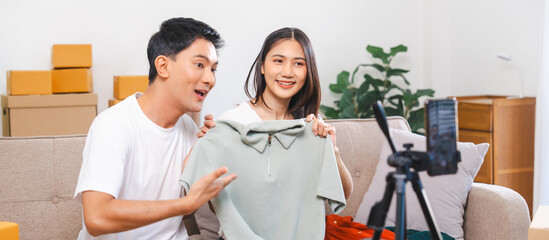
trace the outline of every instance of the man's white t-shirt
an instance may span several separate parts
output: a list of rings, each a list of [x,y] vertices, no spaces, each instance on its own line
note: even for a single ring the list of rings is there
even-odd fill
[[[96,117],[89,130],[83,154],[83,161],[74,197],[77,201],[81,201],[82,192],[90,190],[102,192],[112,195],[115,199],[136,200],[159,200],[176,199],[182,197],[182,188],[178,183],[182,170],[183,161],[196,139],[197,127],[190,117],[183,115],[172,128],[162,128],[150,120],[142,111],[137,101],[141,93],[136,93],[114,106],[104,111]],[[78,239],[99,239],[103,240],[118,239],[170,239],[177,240],[188,239],[186,231],[182,222],[182,215],[163,220],[140,228],[118,233],[102,235],[96,238],[89,235],[83,223],[83,228],[79,234]]]

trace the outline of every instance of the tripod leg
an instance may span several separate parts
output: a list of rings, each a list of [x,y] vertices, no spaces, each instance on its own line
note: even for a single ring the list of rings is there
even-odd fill
[[[438,225],[433,214],[427,195],[422,186],[421,182],[417,173],[413,171],[412,176],[412,185],[415,192],[417,196],[422,209],[424,215],[428,224],[431,234],[433,240],[442,240],[442,236],[439,230]]]
[[[368,220],[367,226],[375,231],[373,238],[375,240],[379,240],[385,224],[387,213],[389,209],[394,191],[395,187],[393,173],[389,173],[386,178],[386,185],[384,194],[382,200],[377,202],[372,206]]]
[[[396,218],[395,235],[395,239],[402,240],[406,239],[406,209],[405,194],[406,178],[406,174],[394,174],[396,188],[397,200]]]

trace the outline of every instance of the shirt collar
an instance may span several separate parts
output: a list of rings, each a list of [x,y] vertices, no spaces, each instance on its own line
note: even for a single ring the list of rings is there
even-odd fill
[[[297,120],[282,120],[260,121],[246,125],[242,125],[236,122],[230,121],[219,121],[226,123],[237,130],[241,136],[241,140],[246,144],[250,146],[259,152],[263,153],[268,143],[269,136],[272,136],[270,140],[276,139],[285,149],[289,149],[296,138],[305,129],[306,123],[304,119],[299,119]]]

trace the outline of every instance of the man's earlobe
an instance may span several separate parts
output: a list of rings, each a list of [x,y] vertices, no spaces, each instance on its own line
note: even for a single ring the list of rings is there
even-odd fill
[[[158,76],[163,78],[167,78],[169,76],[168,67],[168,57],[167,57],[163,55],[159,55],[155,60],[155,65],[157,72]]]

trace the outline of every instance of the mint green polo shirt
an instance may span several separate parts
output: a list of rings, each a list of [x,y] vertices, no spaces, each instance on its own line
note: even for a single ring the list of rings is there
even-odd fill
[[[230,173],[236,173],[239,177],[226,187],[212,202],[227,239],[270,239],[274,240],[299,239],[324,239],[325,229],[325,199],[336,214],[345,207],[344,194],[331,139],[314,136],[312,129],[312,122],[307,123],[301,119],[295,120],[262,121],[245,125],[232,121],[220,121],[203,137],[196,142],[180,180],[181,185],[188,191],[190,186],[199,179],[222,166],[227,166]]]

